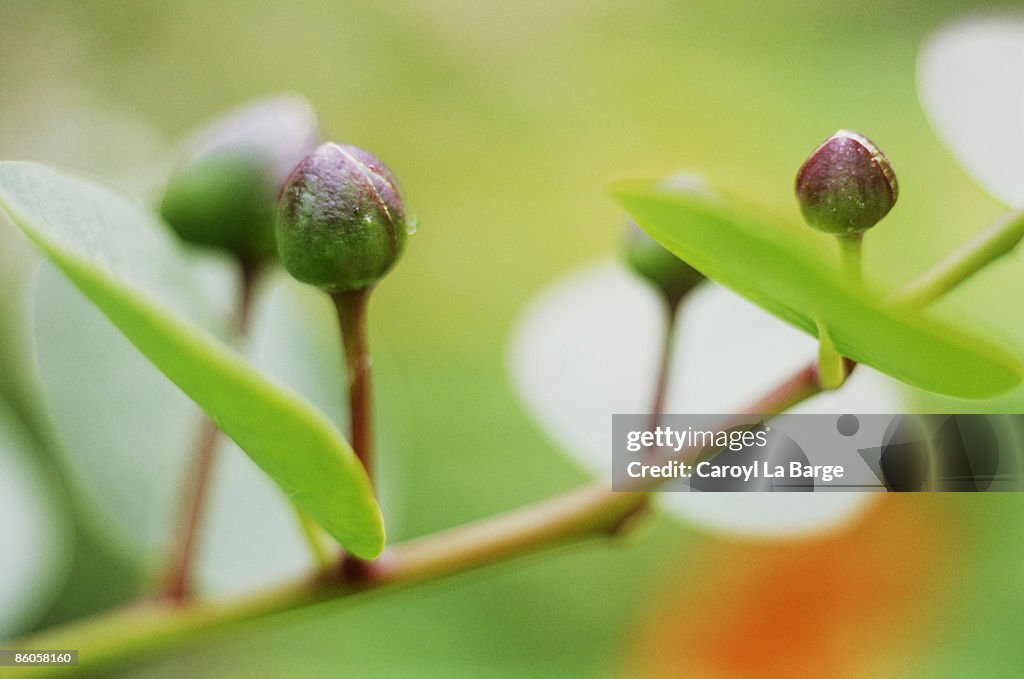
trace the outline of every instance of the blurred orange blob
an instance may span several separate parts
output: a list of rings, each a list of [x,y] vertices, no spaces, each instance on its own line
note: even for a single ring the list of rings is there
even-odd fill
[[[897,658],[905,660],[925,644],[960,555],[964,528],[930,496],[888,496],[852,527],[821,539],[792,543],[717,543],[686,567],[676,582],[670,583],[655,612],[640,624],[628,662],[628,675],[647,677],[848,677],[871,676]]]

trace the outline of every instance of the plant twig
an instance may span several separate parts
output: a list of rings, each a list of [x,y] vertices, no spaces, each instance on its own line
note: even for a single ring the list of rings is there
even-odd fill
[[[782,382],[760,399],[751,404],[742,414],[772,414],[784,412],[822,391],[817,362],[811,362]],[[846,371],[851,373],[856,364],[851,359],[844,359]]]
[[[970,239],[940,261],[902,287],[887,299],[888,303],[910,309],[916,309],[926,306],[939,298],[992,262],[1014,249],[1024,238],[1024,210],[1007,213]]]
[[[188,601],[176,607],[159,602],[145,602],[57,628],[9,645],[13,648],[80,648],[90,670],[134,660],[247,621],[369,591],[431,581],[532,553],[621,532],[647,497],[646,492],[612,492],[606,481],[597,481],[565,493],[511,511],[397,545],[375,562],[365,563],[354,577],[345,577],[333,569],[264,594],[232,602]],[[743,412],[776,414],[819,392],[814,364],[802,369]],[[39,676],[60,670],[52,667],[25,668],[19,677]],[[652,490],[661,479],[648,479],[641,490]],[[684,448],[680,456],[693,452]]]

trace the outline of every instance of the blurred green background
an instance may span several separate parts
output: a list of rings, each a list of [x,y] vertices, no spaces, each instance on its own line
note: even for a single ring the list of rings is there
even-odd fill
[[[558,275],[615,249],[622,217],[604,190],[615,179],[699,169],[714,183],[799,221],[790,186],[796,169],[815,145],[842,126],[864,131],[885,150],[900,176],[901,202],[870,242],[865,261],[870,274],[895,282],[914,273],[1002,211],[970,182],[930,129],[915,97],[915,55],[927,34],[968,9],[958,2],[611,2],[589,1],[316,3],[312,2],[7,2],[0,3],[0,157],[39,160],[105,177],[149,197],[173,160],[173,143],[204,120],[254,97],[290,89],[313,101],[328,137],[369,148],[396,171],[420,227],[401,264],[374,297],[373,335],[382,417],[403,499],[391,540],[418,535],[546,496],[585,478],[525,416],[506,376],[506,339],[521,307]],[[731,543],[660,517],[636,540],[521,561],[417,589],[288,615],[122,673],[127,676],[521,676],[694,674],[698,676],[791,675],[819,648],[828,675],[1010,676],[1024,671],[1018,628],[1024,620],[1024,500],[1016,495],[975,497],[951,494],[885,501],[847,533],[794,544]],[[34,377],[27,307],[31,247],[6,223],[0,225],[0,392],[46,449],[48,426]],[[38,628],[128,599],[142,582],[140,568],[81,524],[70,582]],[[978,325],[1024,355],[1024,313],[1006,313],[1007,289],[1020,290],[1021,267],[998,266],[953,295],[938,310],[966,326]],[[763,599],[752,614],[762,578],[765,590],[788,589],[793,598]],[[1022,392],[983,407],[1020,411]],[[712,635],[734,654],[702,652]]]

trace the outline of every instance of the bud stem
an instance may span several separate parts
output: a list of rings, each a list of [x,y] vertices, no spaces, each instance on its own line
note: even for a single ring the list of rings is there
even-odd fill
[[[839,244],[841,257],[846,278],[851,287],[858,291],[862,289],[863,284],[862,271],[862,251],[863,237],[861,233],[847,236],[836,236]]]
[[[650,408],[650,426],[652,430],[658,427],[664,413],[666,397],[671,378],[671,370],[674,354],[673,349],[678,323],[679,309],[685,294],[676,296],[668,295],[658,296],[662,302],[665,315],[665,324],[662,348],[658,366],[657,379]],[[623,522],[638,516],[648,508],[649,498],[645,496],[637,502],[633,511],[624,516]]]
[[[209,479],[213,466],[220,430],[212,420],[204,415],[192,453],[192,458],[180,509],[178,536],[172,548],[170,568],[161,594],[176,603],[182,603],[192,594],[192,568],[194,561],[194,549],[200,521],[208,494]]]
[[[913,309],[921,308],[933,302],[998,258],[1013,250],[1024,237],[1024,211],[1011,211],[1002,216],[935,265],[918,276],[887,299],[890,304]]]
[[[344,349],[348,379],[348,387],[351,442],[356,456],[362,463],[369,477],[373,481],[373,411],[370,355],[367,331],[367,306],[372,286],[356,290],[332,293],[332,298],[336,306]]]
[[[832,341],[825,326],[818,322],[819,343],[818,376],[821,388],[825,390],[833,390],[839,388],[844,383],[848,373],[845,359],[839,352]]]
[[[677,319],[682,298],[675,298],[663,297],[666,322],[661,353],[658,368],[657,381],[650,411],[652,421],[651,425],[652,429],[658,425],[660,418],[663,413],[670,377],[673,354],[674,341],[678,324]]]
[[[818,374],[822,389],[833,390],[842,386],[848,375],[845,359],[835,346],[824,325],[818,322],[819,347]],[[836,235],[838,241],[845,276],[850,287],[859,292],[863,288],[862,269],[862,255],[863,235],[859,233],[848,235]]]

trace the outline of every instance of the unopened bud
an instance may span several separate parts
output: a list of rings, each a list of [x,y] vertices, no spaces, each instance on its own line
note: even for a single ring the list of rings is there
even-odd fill
[[[358,290],[375,284],[396,262],[402,250],[409,231],[397,181],[389,169],[375,156],[357,147],[326,142],[300,161],[287,181],[278,206],[277,234],[278,252],[284,265],[295,278],[331,292]]]
[[[872,227],[888,213],[897,200],[898,187],[895,175],[886,157],[870,140],[854,132],[840,130],[817,148],[799,170],[796,180],[796,194],[805,220],[813,227],[824,232],[841,236],[857,236]]]
[[[190,242],[225,249],[251,265],[274,255],[274,229],[276,202],[283,183],[297,163],[316,145],[318,136],[315,112],[304,98],[292,94],[255,102],[227,114],[199,131],[187,145],[186,157],[170,178],[160,205],[160,214],[182,238]]]
[[[703,275],[662,246],[630,220],[627,224],[623,247],[623,252],[627,265],[637,274],[649,283],[671,304],[676,304],[698,284],[705,279]]]

